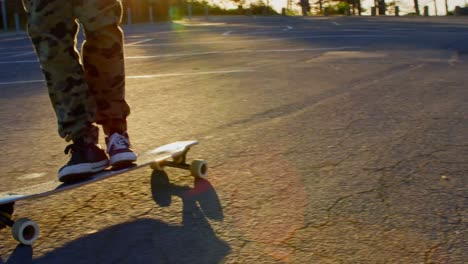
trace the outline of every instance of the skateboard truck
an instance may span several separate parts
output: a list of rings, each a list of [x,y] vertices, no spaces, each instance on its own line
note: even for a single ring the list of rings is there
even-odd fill
[[[154,162],[149,166],[154,170],[163,171],[165,166],[187,170],[191,172],[191,175],[197,178],[206,178],[207,174],[208,166],[206,160],[197,159],[193,160],[190,165],[186,161],[186,156],[189,149],[187,149],[180,154],[173,157],[172,161],[168,160],[163,160],[159,162]]]
[[[10,227],[11,227],[13,238],[24,245],[31,245],[35,241],[36,241],[39,236],[39,228],[37,223],[27,218],[21,218],[16,221],[11,220],[5,213],[0,213],[0,222]]]

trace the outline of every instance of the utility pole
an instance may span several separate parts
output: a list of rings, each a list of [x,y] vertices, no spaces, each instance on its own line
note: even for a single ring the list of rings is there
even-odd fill
[[[7,18],[6,5],[6,0],[0,0],[1,1],[1,5],[2,13],[3,23],[4,31],[7,31],[8,29],[7,20],[8,22]]]
[[[420,14],[419,4],[419,0],[413,0],[414,2],[414,6],[416,15],[419,16]]]
[[[380,15],[386,15],[386,5],[385,0],[379,0],[378,3],[379,16]]]

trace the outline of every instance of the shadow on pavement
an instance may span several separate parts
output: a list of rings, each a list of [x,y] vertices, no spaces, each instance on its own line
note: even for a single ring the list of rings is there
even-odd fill
[[[214,189],[207,180],[196,179],[194,188],[172,184],[164,172],[155,172],[152,176],[151,184],[153,197],[159,206],[170,206],[172,196],[180,197],[183,202],[183,225],[172,225],[155,219],[140,219],[114,226],[96,233],[81,238],[51,252],[37,259],[32,260],[33,252],[32,247],[19,245],[6,263],[0,259],[0,264],[25,264],[32,263],[36,264],[45,263],[49,264],[60,263],[72,264],[77,263],[169,263],[220,263],[230,251],[230,246],[225,242],[217,238],[207,219],[208,218],[218,221],[223,220],[223,212],[217,195]]]
[[[152,193],[153,197],[157,204],[163,207],[170,206],[172,197],[174,196],[182,198],[183,203],[184,221],[191,219],[184,217],[186,213],[192,214],[200,210],[207,218],[218,221],[222,221],[224,217],[219,199],[212,185],[206,179],[195,179],[194,188],[191,188],[187,186],[178,186],[170,183],[168,176],[164,171],[154,171],[151,178]]]
[[[0,260],[0,264],[29,264],[33,263],[32,258],[33,251],[31,246],[27,246],[19,244],[16,248],[6,263],[1,258]]]

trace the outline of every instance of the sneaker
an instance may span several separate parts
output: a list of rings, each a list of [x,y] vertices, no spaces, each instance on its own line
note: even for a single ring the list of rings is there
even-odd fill
[[[93,174],[101,171],[107,168],[109,164],[108,158],[105,152],[99,145],[95,144],[89,144],[82,142],[78,141],[66,147],[65,152],[67,155],[71,150],[71,159],[65,166],[60,169],[58,177],[60,181],[65,182],[72,182],[80,180],[87,178]]]
[[[129,137],[127,133],[119,134],[114,132],[110,137],[106,138],[107,148],[107,152],[110,157],[110,165],[115,168],[121,168],[130,166],[137,160],[137,156],[135,152],[131,148]]]

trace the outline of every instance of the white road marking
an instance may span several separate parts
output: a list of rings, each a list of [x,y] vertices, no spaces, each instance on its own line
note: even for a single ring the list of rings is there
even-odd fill
[[[22,84],[33,83],[37,83],[44,82],[44,80],[29,80],[27,81],[21,81],[5,82],[0,82],[0,85],[7,85]]]
[[[156,55],[138,56],[128,56],[124,58],[126,59],[140,59],[157,58],[174,57],[193,56],[207,55],[220,54],[220,52],[212,51],[214,52],[204,52],[188,53],[170,54]]]
[[[340,26],[340,24],[336,22],[332,22],[334,25],[339,26]]]
[[[240,40],[234,40],[228,41],[224,40],[220,41],[193,42],[169,43],[156,43],[137,45],[142,47],[155,46],[172,46],[193,45],[221,44],[241,43],[250,42],[265,42],[284,41],[291,40],[310,39],[333,38],[360,38],[367,37],[382,38],[408,37],[412,37],[409,35],[396,35],[398,34],[379,35],[373,34],[369,35],[362,34],[358,35],[326,35],[304,36],[299,37],[269,38],[264,39],[260,38]],[[261,34],[260,32],[256,35]]]
[[[31,50],[32,48],[32,46],[28,45],[30,46],[15,46],[14,49],[17,50],[22,49],[26,49]],[[10,51],[8,50],[12,50],[12,47],[0,47],[0,51],[6,50]]]
[[[140,79],[157,78],[172,77],[181,76],[200,75],[204,75],[225,74],[240,73],[255,72],[255,70],[249,69],[240,69],[238,70],[231,70],[215,71],[197,72],[175,73],[162,74],[144,75],[135,75],[127,76],[126,79]],[[22,81],[4,82],[0,82],[0,85],[13,85],[17,84],[40,83],[45,83],[45,80],[30,80],[26,81]]]
[[[248,42],[275,42],[291,40],[306,39],[338,38],[360,38],[364,37],[375,38],[398,38],[413,37],[409,35],[400,35],[394,34],[390,35],[369,35],[363,34],[359,35],[332,35],[310,36],[295,37],[275,38],[267,38],[263,39],[259,38],[255,39],[251,39],[227,41],[218,41],[196,42],[170,43],[165,43],[137,44],[133,45],[136,46],[142,47],[163,46],[171,46],[194,45],[221,44],[243,43]],[[218,54],[221,52],[203,52],[205,53],[183,54],[179,54],[157,55],[152,57],[165,57],[203,55]],[[38,63],[38,60],[21,60],[19,61],[0,61],[0,64],[9,64],[32,63]],[[131,56],[125,58],[132,59],[138,59],[150,57],[146,56]],[[235,50],[230,53],[236,52]]]
[[[225,32],[221,35],[226,36],[227,36],[231,34],[232,33],[234,32],[232,31],[228,31],[226,32]]]
[[[146,39],[139,41],[134,42],[124,45],[127,46],[131,46],[147,42],[154,40],[154,38],[149,38],[151,39]]]
[[[21,61],[11,61],[1,62],[0,60],[0,64],[9,64],[24,63],[37,63],[40,61],[36,60],[25,60]]]
[[[358,46],[345,46],[341,47],[323,48],[312,48],[292,49],[278,49],[262,50],[254,51],[259,53],[278,52],[296,52],[315,51],[323,51],[336,50],[355,49],[360,49],[360,47]]]
[[[216,71],[198,72],[178,73],[162,74],[146,75],[132,76],[128,76],[127,79],[140,79],[155,78],[172,77],[179,76],[200,75],[224,74],[235,73],[240,73],[253,72],[256,70],[246,69],[241,69],[239,70],[234,70]]]
[[[7,56],[11,58],[15,57],[19,57],[32,54],[35,54],[35,52],[33,51],[29,52],[26,52],[18,54]]]
[[[130,56],[124,58],[126,59],[132,60],[139,59],[163,58],[172,57],[198,56],[210,55],[227,54],[255,53],[278,53],[295,52],[318,51],[336,50],[353,49],[360,49],[360,46],[341,46],[343,47],[319,48],[310,48],[288,49],[275,49],[255,50],[245,49],[247,50],[224,51],[199,52],[189,53],[185,53],[167,54],[159,55],[137,56]]]
[[[5,52],[7,51],[0,51],[0,56],[1,56],[15,55],[20,53],[22,52],[14,51]]]
[[[6,34],[6,35],[4,34],[0,35],[0,37],[7,37],[12,36],[12,38],[0,38],[0,42],[10,41],[14,41],[21,40],[29,38],[27,35],[23,36],[17,36],[17,33],[12,33],[10,34]]]
[[[311,51],[332,50],[355,49],[359,49],[361,46],[341,46],[343,47],[319,48],[311,48],[289,49],[277,49],[255,50],[246,50],[224,51],[215,51],[203,52],[185,53],[165,54],[159,55],[137,56],[126,56],[125,59],[132,60],[140,59],[161,58],[179,57],[192,56],[215,55],[219,54],[252,53],[285,52],[294,52]],[[14,61],[0,62],[0,64],[5,64],[28,63],[38,63],[38,60],[26,60],[22,61]],[[6,83],[0,83],[1,85]]]

